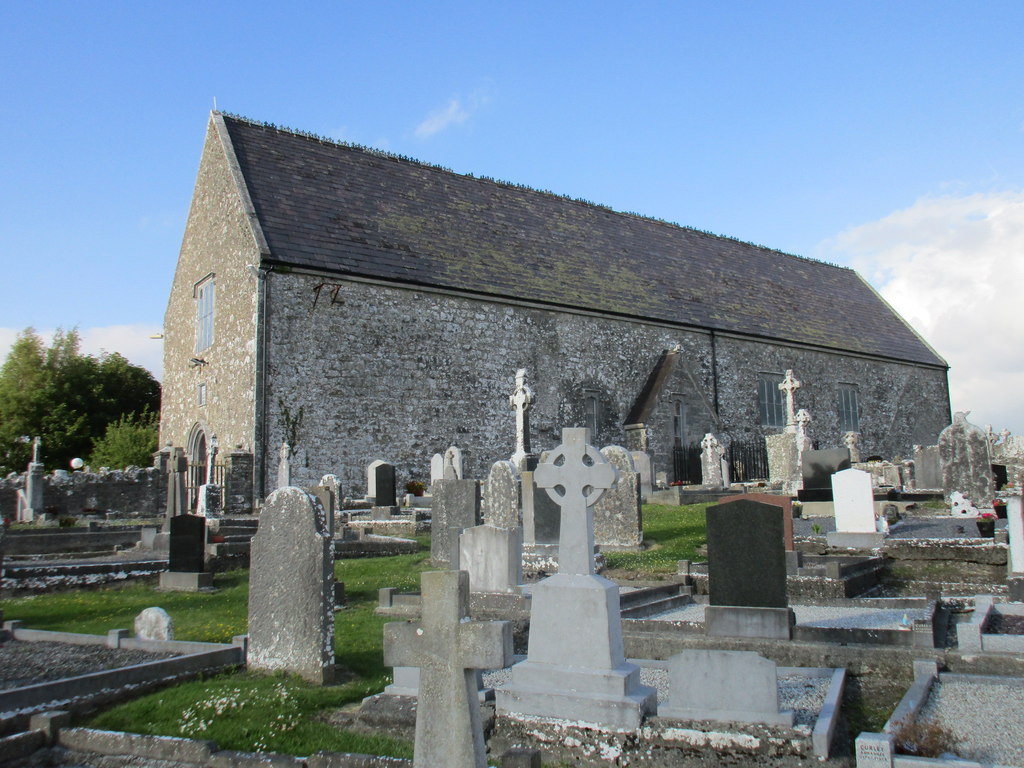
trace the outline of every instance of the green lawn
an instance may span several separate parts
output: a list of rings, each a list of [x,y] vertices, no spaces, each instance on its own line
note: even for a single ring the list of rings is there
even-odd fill
[[[429,568],[429,537],[418,537],[422,550],[414,555],[337,561],[335,577],[345,583],[349,606],[336,614],[335,660],[344,673],[340,685],[317,688],[291,676],[230,673],[167,688],[112,707],[89,720],[87,726],[140,733],[210,739],[227,749],[308,755],[318,750],[349,751],[411,758],[410,742],[343,731],[321,721],[322,712],[352,704],[383,688],[391,674],[382,661],[382,626],[388,619],[374,615],[380,587],[394,587],[401,591],[418,591],[420,572]],[[22,621],[30,628],[101,634],[115,628],[132,628],[135,616],[146,607],[160,605],[174,618],[176,639],[228,643],[233,636],[246,633],[248,570],[215,574],[216,593],[156,593],[152,581],[40,595],[3,601],[5,619]],[[704,542],[704,504],[685,507],[644,506],[644,530],[649,549],[640,553],[610,553],[606,558],[614,576],[628,571],[656,577],[675,572],[678,559],[694,559],[696,547]]]

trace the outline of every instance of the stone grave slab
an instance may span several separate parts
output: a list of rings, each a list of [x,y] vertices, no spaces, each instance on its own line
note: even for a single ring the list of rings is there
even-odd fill
[[[510,593],[518,591],[518,586],[522,581],[522,547],[521,528],[499,528],[489,525],[482,525],[464,529],[459,537],[460,555],[459,559],[460,569],[468,571],[471,591],[475,593]]]
[[[330,684],[334,678],[334,545],[329,533],[325,511],[317,498],[296,486],[275,490],[266,501],[258,530],[252,541],[248,610],[249,624],[249,646],[247,664],[250,668],[269,671],[281,670],[294,673],[315,684]]]

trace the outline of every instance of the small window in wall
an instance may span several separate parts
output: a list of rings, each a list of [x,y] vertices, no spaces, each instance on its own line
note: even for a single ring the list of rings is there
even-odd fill
[[[214,330],[214,316],[215,284],[212,274],[196,284],[194,291],[196,306],[196,345],[195,350],[197,354],[202,352],[212,345]]]
[[[786,415],[784,394],[779,388],[779,384],[783,382],[784,376],[777,374],[760,374],[758,380],[758,403],[761,426],[776,427],[786,427]]]
[[[199,383],[197,386],[197,406],[206,406],[206,399],[207,391],[205,383]]]
[[[598,393],[595,391],[585,391],[584,396],[584,426],[590,430],[591,440],[596,439],[598,428],[600,412]]]
[[[857,389],[854,385],[840,384],[838,388],[838,408],[840,432],[859,432],[859,407]]]
[[[687,429],[686,406],[685,401],[681,398],[677,398],[673,404],[673,438],[675,447],[685,445]]]

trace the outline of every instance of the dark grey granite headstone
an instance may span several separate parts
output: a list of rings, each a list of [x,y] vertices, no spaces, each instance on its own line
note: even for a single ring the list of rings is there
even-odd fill
[[[457,547],[457,534],[462,530],[482,524],[480,481],[469,479],[443,479],[434,481],[431,508],[431,557],[434,564],[439,567],[451,566],[452,554]]]
[[[396,483],[395,466],[386,463],[375,466],[376,488],[375,506],[394,506],[397,504],[396,495]]]
[[[533,491],[534,526],[534,543],[558,545],[560,536],[561,510],[545,490],[534,486]]]
[[[170,521],[169,550],[169,571],[184,573],[203,573],[205,568],[206,518],[187,514],[172,517]]]
[[[804,489],[831,489],[831,478],[836,472],[852,468],[849,448],[835,448],[822,450],[807,450],[802,453],[801,468]]]
[[[710,605],[779,608],[788,607],[786,579],[784,510],[780,507],[749,500],[739,500],[723,504],[712,506],[707,509],[707,532],[709,591]]]

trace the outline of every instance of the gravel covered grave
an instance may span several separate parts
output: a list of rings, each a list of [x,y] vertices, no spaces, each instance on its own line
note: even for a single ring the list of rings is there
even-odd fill
[[[797,625],[853,629],[888,629],[909,628],[915,619],[928,619],[928,611],[921,609],[894,609],[873,607],[792,605]],[[705,605],[701,603],[694,603],[650,616],[646,620],[678,621],[703,624]]]
[[[983,762],[992,762],[1008,765],[1024,765],[1024,685],[948,681],[934,683],[928,701],[919,715],[919,720],[934,722],[949,730],[962,741],[956,753],[963,758]]]
[[[176,654],[153,653],[137,650],[114,649],[99,645],[79,645],[51,642],[21,642],[12,640],[0,643],[0,690],[4,690],[148,662],[172,657]]]

